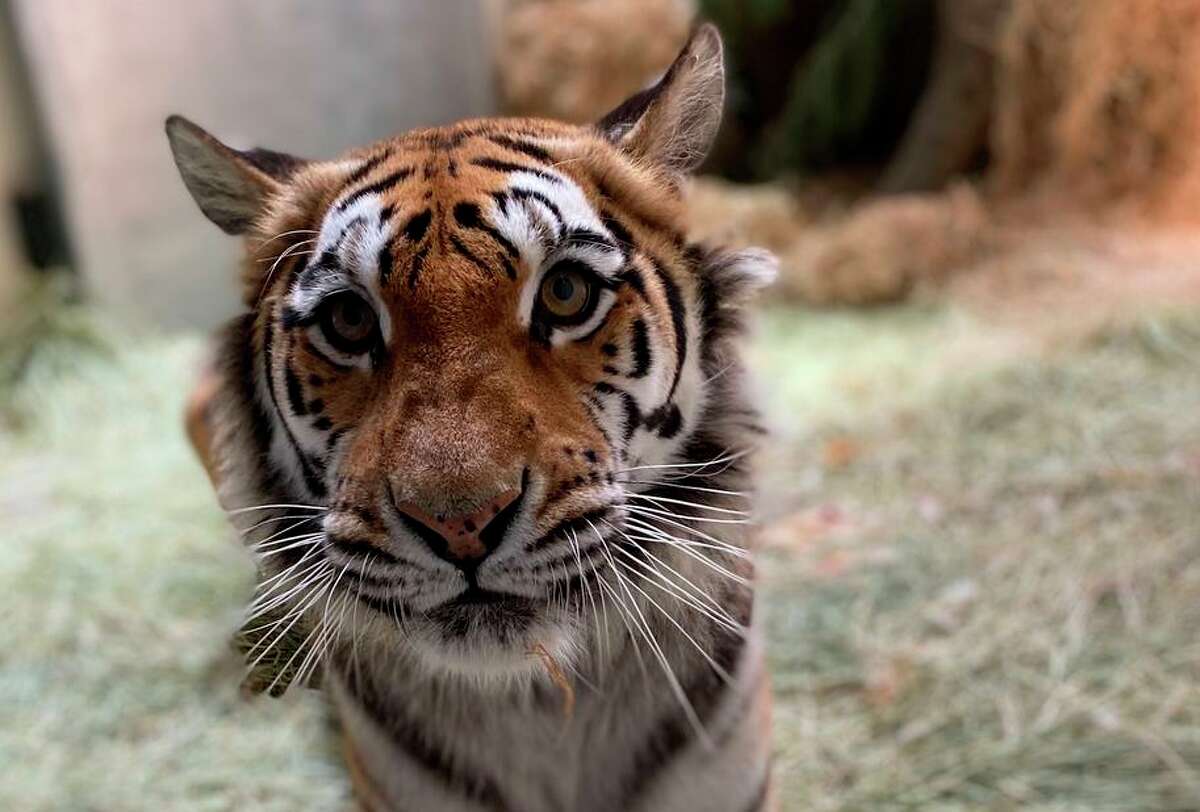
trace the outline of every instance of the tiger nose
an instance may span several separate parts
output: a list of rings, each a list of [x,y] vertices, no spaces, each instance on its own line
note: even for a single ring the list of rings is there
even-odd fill
[[[461,567],[473,567],[498,547],[519,506],[519,498],[523,492],[523,488],[514,488],[492,497],[484,506],[472,512],[455,515],[431,514],[411,502],[396,503],[396,508],[406,526],[426,543],[434,553],[444,560]]]

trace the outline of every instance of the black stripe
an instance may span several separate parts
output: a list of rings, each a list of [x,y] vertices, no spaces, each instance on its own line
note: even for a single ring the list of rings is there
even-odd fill
[[[482,218],[478,206],[473,203],[461,202],[454,207],[454,217],[461,227],[482,231],[500,244],[510,258],[519,259],[520,254],[515,245],[496,229]],[[516,279],[516,271],[510,264],[506,264],[506,271],[511,278]]]
[[[557,226],[560,231],[564,228],[565,224],[561,211],[558,206],[545,195],[538,191],[518,187],[510,190],[511,194],[515,197],[522,200],[534,200],[540,203],[548,209],[557,222]]]
[[[476,764],[466,764],[461,757],[452,757],[435,739],[430,730],[424,729],[414,720],[409,718],[392,702],[385,702],[378,691],[366,683],[368,675],[354,671],[358,684],[350,687],[369,717],[385,727],[391,741],[429,774],[440,781],[449,789],[465,796],[491,812],[516,812],[516,808],[507,801],[497,781]],[[342,668],[345,677],[350,677],[351,671],[343,663]]]
[[[432,213],[428,208],[411,217],[402,228],[402,232],[406,240],[415,243],[420,242],[426,233],[431,221]]]
[[[664,404],[646,416],[644,423],[647,428],[655,431],[661,438],[670,439],[677,435],[682,426],[682,415],[676,403],[669,402]]]
[[[308,410],[306,405],[303,391],[300,380],[298,376],[290,365],[285,368],[285,386],[288,402],[294,414],[301,416],[308,414]]]
[[[255,453],[249,458],[260,463],[262,467],[258,471],[259,489],[268,494],[284,494],[279,473],[270,455],[275,425],[261,400],[259,388],[256,384],[255,365],[255,343],[253,339],[255,320],[255,313],[247,313],[243,317],[233,320],[225,330],[221,343],[226,350],[227,364],[223,377],[239,401],[240,413],[248,415]]]
[[[565,240],[578,243],[592,245],[597,245],[611,249],[618,249],[619,247],[607,236],[583,227],[573,227],[565,236]]]
[[[508,212],[508,202],[509,198],[507,192],[501,191],[497,192],[493,192],[491,196],[495,201],[502,214],[507,216]]]
[[[642,422],[641,411],[634,397],[628,392],[603,381],[593,384],[593,391],[607,395],[615,395],[620,399],[625,415],[623,426],[625,443],[627,444]]]
[[[378,254],[377,261],[381,285],[386,285],[393,271],[393,256],[390,243],[385,243],[380,249]]]
[[[326,497],[326,487],[316,471],[311,460],[304,454],[287,423],[280,406],[275,379],[273,373],[274,331],[271,322],[267,321],[264,337],[264,373],[267,378],[267,388],[278,420],[301,468],[301,472],[306,485],[315,498],[320,499]]]
[[[611,515],[611,509],[606,507],[589,511],[579,516],[561,521],[536,539],[526,545],[525,551],[529,553],[544,548],[570,531],[574,531],[578,534],[591,530],[593,526]],[[558,491],[546,497],[543,501],[542,510],[553,507],[553,498],[557,495]]]
[[[490,274],[494,273],[495,269],[487,264],[470,250],[457,235],[450,235],[450,242],[455,251],[456,251],[472,263],[484,271]]]
[[[643,319],[639,318],[633,322],[632,351],[634,358],[634,366],[630,373],[629,377],[636,378],[644,377],[649,371],[652,361],[651,351],[647,325]]]
[[[362,558],[374,556],[389,564],[398,565],[403,565],[405,562],[383,549],[373,544],[369,540],[359,537],[348,537],[337,534],[327,534],[326,538],[329,544],[351,558]]]
[[[479,207],[475,203],[463,201],[456,204],[453,210],[453,214],[457,223],[464,228],[482,230],[494,236],[511,256],[517,256],[518,252],[511,242],[501,235],[482,218]]]
[[[605,407],[602,401],[594,395],[589,393],[585,397],[586,404],[588,415],[591,420],[593,425],[602,436],[607,447],[615,449],[615,445],[603,422],[602,417],[606,411]]]
[[[387,150],[363,162],[346,180],[343,185],[343,188],[348,188],[353,186],[361,181],[374,169],[391,156],[391,151]]]
[[[623,801],[614,808],[622,809],[636,808],[639,799],[646,794],[666,765],[680,755],[696,733],[681,708],[674,703],[668,712],[663,715],[638,753],[634,757],[631,773],[627,780]],[[705,664],[698,676],[685,687],[685,693],[702,724],[707,725],[725,693],[730,687],[714,669]],[[745,644],[744,638],[739,634],[713,624],[715,641],[711,655],[715,663],[728,674],[734,674]]]
[[[679,287],[660,260],[650,255],[649,259],[656,275],[665,292],[672,322],[676,346],[676,367],[674,377],[666,399],[670,401],[674,394],[683,370],[687,355],[688,345],[686,330],[686,313],[682,295]]]
[[[337,445],[348,430],[344,428],[343,429],[339,429],[331,433],[327,440],[326,447],[327,454],[333,452]]]
[[[561,178],[557,175],[542,169],[502,160],[488,157],[483,157],[470,160],[470,164],[505,174],[520,172],[527,172],[554,183],[562,183]]]
[[[628,228],[617,218],[607,210],[603,210],[601,219],[604,226],[611,232],[618,243],[628,250],[633,250],[637,248],[633,237]]]
[[[352,193],[339,204],[337,210],[341,213],[349,208],[360,199],[368,195],[380,193],[387,190],[411,176],[413,172],[412,168],[407,167],[399,169],[378,181],[363,187]]]
[[[516,139],[500,134],[493,134],[486,136],[492,142],[509,149],[526,155],[544,163],[551,163],[554,157],[544,148],[526,141]]]
[[[632,265],[627,265],[620,275],[622,280],[629,284],[643,299],[646,299],[645,282],[641,273],[637,268]]]
[[[428,253],[428,245],[421,248],[413,258],[408,280],[409,289],[414,289],[417,283],[419,276],[422,272],[424,263]]]

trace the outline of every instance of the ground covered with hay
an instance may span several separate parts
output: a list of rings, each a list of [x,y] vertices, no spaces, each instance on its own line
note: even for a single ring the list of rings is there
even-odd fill
[[[1200,324],[1200,313],[1145,317],[1133,326],[1066,343],[1034,346],[1025,330],[988,323],[952,306],[911,304],[867,312],[767,311],[754,353],[778,439],[768,463],[761,566],[777,703],[777,767],[787,810],[958,809],[1191,809],[1200,806]],[[320,706],[313,695],[246,701],[236,694],[240,668],[226,645],[251,586],[251,564],[233,543],[179,429],[178,411],[201,345],[193,338],[125,337],[112,330],[33,355],[0,410],[0,512],[6,518],[0,570],[0,758],[0,809],[339,809],[347,795]]]

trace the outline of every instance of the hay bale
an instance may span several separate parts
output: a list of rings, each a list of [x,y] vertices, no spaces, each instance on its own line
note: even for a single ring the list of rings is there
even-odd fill
[[[580,124],[596,120],[665,71],[686,40],[696,11],[692,0],[494,0],[497,82],[502,109],[507,114],[550,117]]]
[[[993,142],[995,183],[1007,195],[1036,193],[1091,211],[1126,210],[1153,220],[1195,220],[1200,213],[1200,156],[1197,152],[1200,108],[1200,0],[1017,0],[1001,37]]]
[[[693,180],[688,194],[692,236],[701,241],[735,247],[760,246],[775,252],[781,260],[780,277],[774,289],[783,296],[816,305],[870,305],[900,300],[917,287],[942,285],[956,269],[968,266],[982,254],[987,241],[989,218],[975,189],[964,182],[943,193],[897,195],[875,199],[847,209],[837,190],[812,183],[801,196],[781,183],[741,185],[706,176]]]
[[[781,183],[738,184],[710,176],[702,176],[691,180],[688,196],[689,232],[695,239],[712,244],[741,248],[754,246],[768,249],[777,254],[783,254],[791,250],[800,232],[812,223],[812,218],[796,194]]]
[[[782,294],[818,305],[872,305],[901,300],[916,288],[940,286],[953,272],[970,264],[979,256],[985,244],[988,219],[984,207],[972,187],[963,183],[942,194],[911,194],[881,198],[857,207],[844,220],[799,234],[790,251],[781,256],[780,280],[777,287]]]

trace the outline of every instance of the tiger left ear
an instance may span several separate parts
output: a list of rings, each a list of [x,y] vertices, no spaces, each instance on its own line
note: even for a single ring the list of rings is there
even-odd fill
[[[597,126],[607,138],[637,160],[645,160],[681,173],[694,170],[706,157],[719,128],[724,102],[724,68],[721,36],[714,25],[704,24],[698,28],[661,80],[653,86],[631,97],[599,121]]]
[[[264,149],[236,150],[224,144],[202,128],[181,116],[173,115],[166,120],[165,129],[176,165],[187,188],[203,213],[226,233],[236,235],[246,233],[263,213],[269,201],[306,162],[292,156]]]

